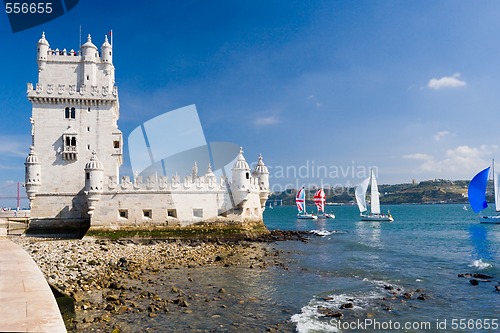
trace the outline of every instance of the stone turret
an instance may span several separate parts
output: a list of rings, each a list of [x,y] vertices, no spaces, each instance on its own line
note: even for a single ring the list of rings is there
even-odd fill
[[[39,72],[45,69],[45,68],[47,61],[47,56],[49,49],[49,44],[47,40],[45,39],[45,35],[43,31],[40,39],[37,44],[37,58],[38,68]]]
[[[210,162],[209,164],[208,162],[208,167],[206,172],[205,174],[205,178],[206,182],[212,186],[216,183],[216,175],[213,173]]]
[[[247,200],[248,195],[250,192],[251,183],[250,176],[250,168],[243,155],[243,150],[240,146],[240,151],[238,155],[237,159],[232,169],[232,184],[231,188],[235,205],[239,205]]]
[[[30,206],[32,200],[38,192],[41,185],[41,165],[39,162],[33,146],[31,146],[29,154],[25,161],[25,186],[28,198],[30,201]]]
[[[89,216],[92,216],[94,210],[97,202],[100,200],[101,195],[103,191],[103,176],[104,176],[102,163],[100,163],[98,159],[95,151],[93,151],[92,156],[90,160],[85,166],[85,194],[87,199],[88,207],[88,212]]]
[[[110,43],[108,41],[107,34],[105,37],[105,40],[101,47],[102,60],[105,64],[106,63],[112,64],[112,47]]]
[[[88,36],[87,42],[81,46],[81,54],[83,62],[83,67],[82,80],[81,85],[85,86],[89,89],[97,84],[96,71],[96,64],[99,57],[98,50],[96,46],[92,42],[90,34]]]
[[[259,190],[259,194],[261,206],[264,210],[265,204],[269,196],[270,191],[269,190],[269,173],[268,169],[264,164],[262,155],[259,155],[258,162],[252,174],[252,176],[258,179]]]

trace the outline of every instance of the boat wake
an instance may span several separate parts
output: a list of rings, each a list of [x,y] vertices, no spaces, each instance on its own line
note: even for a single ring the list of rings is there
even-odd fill
[[[477,268],[481,270],[484,270],[492,267],[492,264],[485,262],[481,259],[477,260],[474,260],[467,266]]]

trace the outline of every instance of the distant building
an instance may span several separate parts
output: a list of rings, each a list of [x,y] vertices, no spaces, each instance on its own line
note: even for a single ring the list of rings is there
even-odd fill
[[[44,34],[37,44],[38,81],[35,85],[28,83],[27,96],[32,105],[32,143],[25,165],[25,186],[31,209],[31,221],[66,222],[90,221],[90,226],[111,227],[146,225],[177,225],[184,226],[203,221],[240,221],[261,220],[269,194],[269,172],[261,157],[252,173],[241,149],[238,155],[230,177],[216,177],[209,164],[204,174],[198,175],[198,168],[195,160],[192,173],[182,178],[178,176],[148,176],[146,180],[137,176],[132,180],[127,176],[120,177],[119,169],[122,164],[123,138],[117,124],[120,113],[113,61],[113,50],[106,36],[100,50],[92,43],[90,35],[80,51],[52,50]]]

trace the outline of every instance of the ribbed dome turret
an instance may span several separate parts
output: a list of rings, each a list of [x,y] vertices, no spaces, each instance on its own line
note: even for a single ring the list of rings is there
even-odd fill
[[[215,177],[215,175],[212,170],[211,168],[211,164],[209,163],[208,162],[208,166],[205,176],[210,177]]]
[[[258,159],[258,163],[257,164],[254,171],[254,174],[258,174],[269,173],[268,169],[265,165],[263,161],[263,158],[261,154],[260,154]]]
[[[93,151],[92,154],[92,156],[89,162],[87,162],[85,166],[85,170],[103,170],[103,166],[99,160],[98,161],[97,155],[95,151]]]
[[[38,45],[44,45],[49,46],[49,44],[45,37],[44,31],[43,33],[42,31],[42,35],[39,41],[38,40]]]
[[[26,164],[37,164],[39,162],[33,146],[30,146],[30,151],[25,161]]]
[[[101,47],[102,48],[111,48],[111,44],[108,42],[108,38],[106,34],[105,36],[105,40]]]
[[[243,155],[243,149],[244,148],[240,147],[240,151],[236,161],[234,165],[233,170],[250,170],[250,168]]]
[[[87,48],[92,48],[96,50],[98,49],[92,42],[91,36],[92,35],[88,34],[87,42],[82,45],[81,47],[82,49]]]

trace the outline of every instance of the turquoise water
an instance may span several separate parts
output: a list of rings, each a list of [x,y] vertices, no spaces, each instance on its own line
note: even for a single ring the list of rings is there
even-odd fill
[[[321,237],[312,237],[308,243],[298,242],[282,242],[274,244],[291,260],[288,271],[276,271],[274,276],[269,276],[275,301],[292,312],[290,317],[299,332],[372,331],[395,331],[418,332],[430,331],[457,332],[489,332],[500,331],[500,292],[495,292],[495,285],[500,284],[500,225],[479,224],[475,214],[470,210],[464,210],[462,205],[388,205],[381,208],[390,210],[396,221],[392,222],[359,222],[357,206],[331,206],[326,209],[335,213],[336,219],[320,220],[297,220],[295,207],[277,207],[265,210],[264,219],[269,229],[295,230],[329,230],[331,234]],[[494,276],[491,282],[481,282],[475,287],[469,282],[470,278],[457,277],[461,273],[480,273]],[[340,321],[320,314],[328,310],[339,311],[340,305],[352,302],[353,308],[341,310],[343,316]]]

